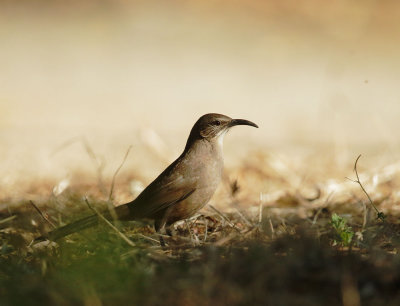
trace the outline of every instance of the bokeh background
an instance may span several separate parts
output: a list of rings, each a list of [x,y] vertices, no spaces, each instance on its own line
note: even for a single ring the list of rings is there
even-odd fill
[[[250,159],[273,156],[284,162],[287,174],[303,166],[309,176],[316,173],[325,177],[351,175],[352,164],[359,153],[364,154],[364,166],[379,167],[397,162],[399,150],[400,80],[400,3],[394,0],[323,1],[311,0],[296,2],[285,0],[263,1],[96,1],[8,1],[0,0],[0,198],[23,197],[51,193],[53,187],[62,182],[96,182],[99,166],[106,181],[110,179],[131,144],[132,149],[120,174],[126,181],[137,179],[145,185],[182,151],[191,126],[203,113],[218,112],[237,118],[245,118],[257,123],[261,129],[239,128],[231,131],[225,142],[227,170],[235,178],[234,170]],[[260,192],[266,192],[264,183],[257,187]],[[129,193],[120,196],[120,201],[129,197]]]

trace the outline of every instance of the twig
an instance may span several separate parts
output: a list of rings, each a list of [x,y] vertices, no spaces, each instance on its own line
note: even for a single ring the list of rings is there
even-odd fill
[[[129,146],[123,159],[123,160],[119,166],[116,170],[113,176],[110,191],[108,200],[110,203],[112,199],[113,189],[114,191],[115,180],[118,173],[123,166],[126,161],[127,158],[132,147],[132,146],[133,145]]]
[[[10,221],[16,218],[17,217],[16,215],[12,215],[12,216],[5,218],[1,220],[0,219],[0,224],[2,224]]]
[[[90,204],[86,196],[84,199],[89,208],[101,219],[115,231],[126,243],[133,247],[136,247],[136,245],[125,235],[120,231],[109,221],[102,215],[93,207]]]
[[[262,222],[262,218],[263,206],[263,197],[262,193],[260,193],[260,197],[259,212],[259,224],[263,223]]]
[[[190,228],[191,230],[193,226],[196,225],[197,221],[201,215],[196,215],[190,219],[187,220],[189,221],[193,219],[195,219],[191,222],[190,226]],[[199,237],[192,229],[193,236],[197,245],[201,244],[200,243]]]
[[[195,238],[194,237],[194,233],[192,233],[192,231],[190,227],[190,225],[187,219],[185,219],[185,223],[188,229],[190,235],[190,239],[192,243],[193,246],[197,245],[196,244]]]
[[[242,214],[238,208],[235,208],[235,209],[237,213],[241,218],[247,225],[248,226],[250,227],[254,225]]]
[[[365,228],[367,224],[367,213],[368,213],[366,204],[362,201],[360,201],[363,207],[364,212],[363,217],[363,222],[361,232],[364,232]]]
[[[209,204],[209,207],[212,209],[224,219],[231,227],[235,229],[239,232],[241,232],[241,230],[226,217],[223,213],[218,210],[212,205]]]
[[[48,217],[43,214],[40,209],[36,206],[32,200],[29,201],[29,202],[46,222],[47,222],[54,228],[56,228],[56,225],[52,222],[50,221]]]
[[[102,160],[96,156],[96,155],[89,144],[89,143],[85,137],[82,137],[82,142],[86,151],[89,156],[93,161],[96,166],[96,168],[98,176],[98,184],[100,191],[104,194],[106,194],[106,189],[104,185],[103,178],[104,160]]]
[[[52,157],[72,144],[76,142],[82,141],[82,138],[84,137],[78,136],[77,137],[73,137],[66,141],[55,149],[54,149],[50,155],[50,157]]]
[[[386,216],[385,217],[384,213],[379,211],[375,205],[374,205],[372,200],[367,192],[363,186],[360,180],[359,175],[357,169],[357,163],[361,156],[361,153],[357,158],[355,162],[353,170],[355,171],[356,175],[356,180],[351,179],[347,177],[345,178],[355,183],[359,184],[360,187],[367,197],[371,205],[375,210],[377,214],[377,218],[381,220],[382,221],[384,221]]]
[[[311,221],[311,226],[314,226],[315,225],[320,214],[324,208],[326,208],[325,206],[321,206],[317,211],[313,219],[313,221]]]
[[[160,244],[159,240],[154,239],[145,235],[138,233],[132,235],[135,235],[142,238],[150,241],[155,242],[158,244]]]
[[[208,228],[208,220],[209,219],[205,218],[205,223],[204,238],[203,243],[205,243],[207,238]]]
[[[275,234],[275,232],[271,218],[269,218],[269,222],[271,233],[271,238],[274,238]]]

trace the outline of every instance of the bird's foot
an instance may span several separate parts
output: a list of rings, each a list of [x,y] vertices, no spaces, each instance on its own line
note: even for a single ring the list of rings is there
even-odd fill
[[[160,243],[161,247],[165,248],[166,246],[165,241],[163,237],[163,236],[160,235],[159,238]]]

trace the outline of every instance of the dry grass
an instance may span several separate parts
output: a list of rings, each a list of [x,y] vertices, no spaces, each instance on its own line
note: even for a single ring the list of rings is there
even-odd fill
[[[398,216],[398,192],[400,165],[394,164],[367,172],[361,159],[358,166],[359,179],[377,209],[385,214],[385,221],[378,220],[376,212],[358,184],[345,179],[341,169],[330,167],[328,172],[321,173],[319,166],[328,164],[321,159],[305,158],[300,162],[258,152],[249,155],[235,167],[228,169],[225,180],[210,206],[192,219],[175,224],[174,235],[166,238],[168,246],[161,249],[151,224],[144,221],[118,224],[112,230],[107,224],[75,234],[56,243],[31,244],[32,240],[50,229],[54,224],[58,226],[92,212],[85,203],[84,196],[89,194],[91,206],[98,208],[106,207],[110,193],[102,191],[116,182],[113,195],[120,199],[131,185],[137,186],[137,180],[123,174],[113,178],[65,186],[51,182],[45,188],[51,196],[37,196],[33,204],[28,199],[2,199],[1,221],[0,292],[3,305],[68,305],[83,304],[87,305],[166,304],[190,305],[227,304],[319,305],[323,303],[331,305],[356,305],[399,304],[400,298],[397,289],[400,280],[398,251],[400,246]],[[332,221],[332,214],[339,214],[347,224],[340,228],[335,227]],[[356,178],[349,161],[347,176]],[[346,237],[346,231],[351,233],[350,240],[345,241]]]

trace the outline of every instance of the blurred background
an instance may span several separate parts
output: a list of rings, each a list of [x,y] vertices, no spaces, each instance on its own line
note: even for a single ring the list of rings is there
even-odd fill
[[[325,1],[309,0],[298,2],[286,0],[262,1],[95,1],[10,1],[0,0],[0,198],[16,197],[28,194],[52,193],[50,187],[64,180],[81,180],[87,174],[89,183],[94,182],[100,167],[105,179],[110,178],[122,160],[127,148],[133,145],[120,176],[135,177],[146,184],[182,151],[190,129],[199,116],[209,112],[216,112],[257,122],[261,129],[236,128],[225,139],[225,153],[228,172],[256,154],[280,156],[310,169],[317,166],[315,158],[328,158],[326,165],[343,168],[343,173],[351,173],[351,164],[359,153],[363,153],[367,164],[374,166],[395,163],[398,158],[400,120],[400,3],[394,0]],[[331,169],[319,168],[319,172],[329,177]]]

